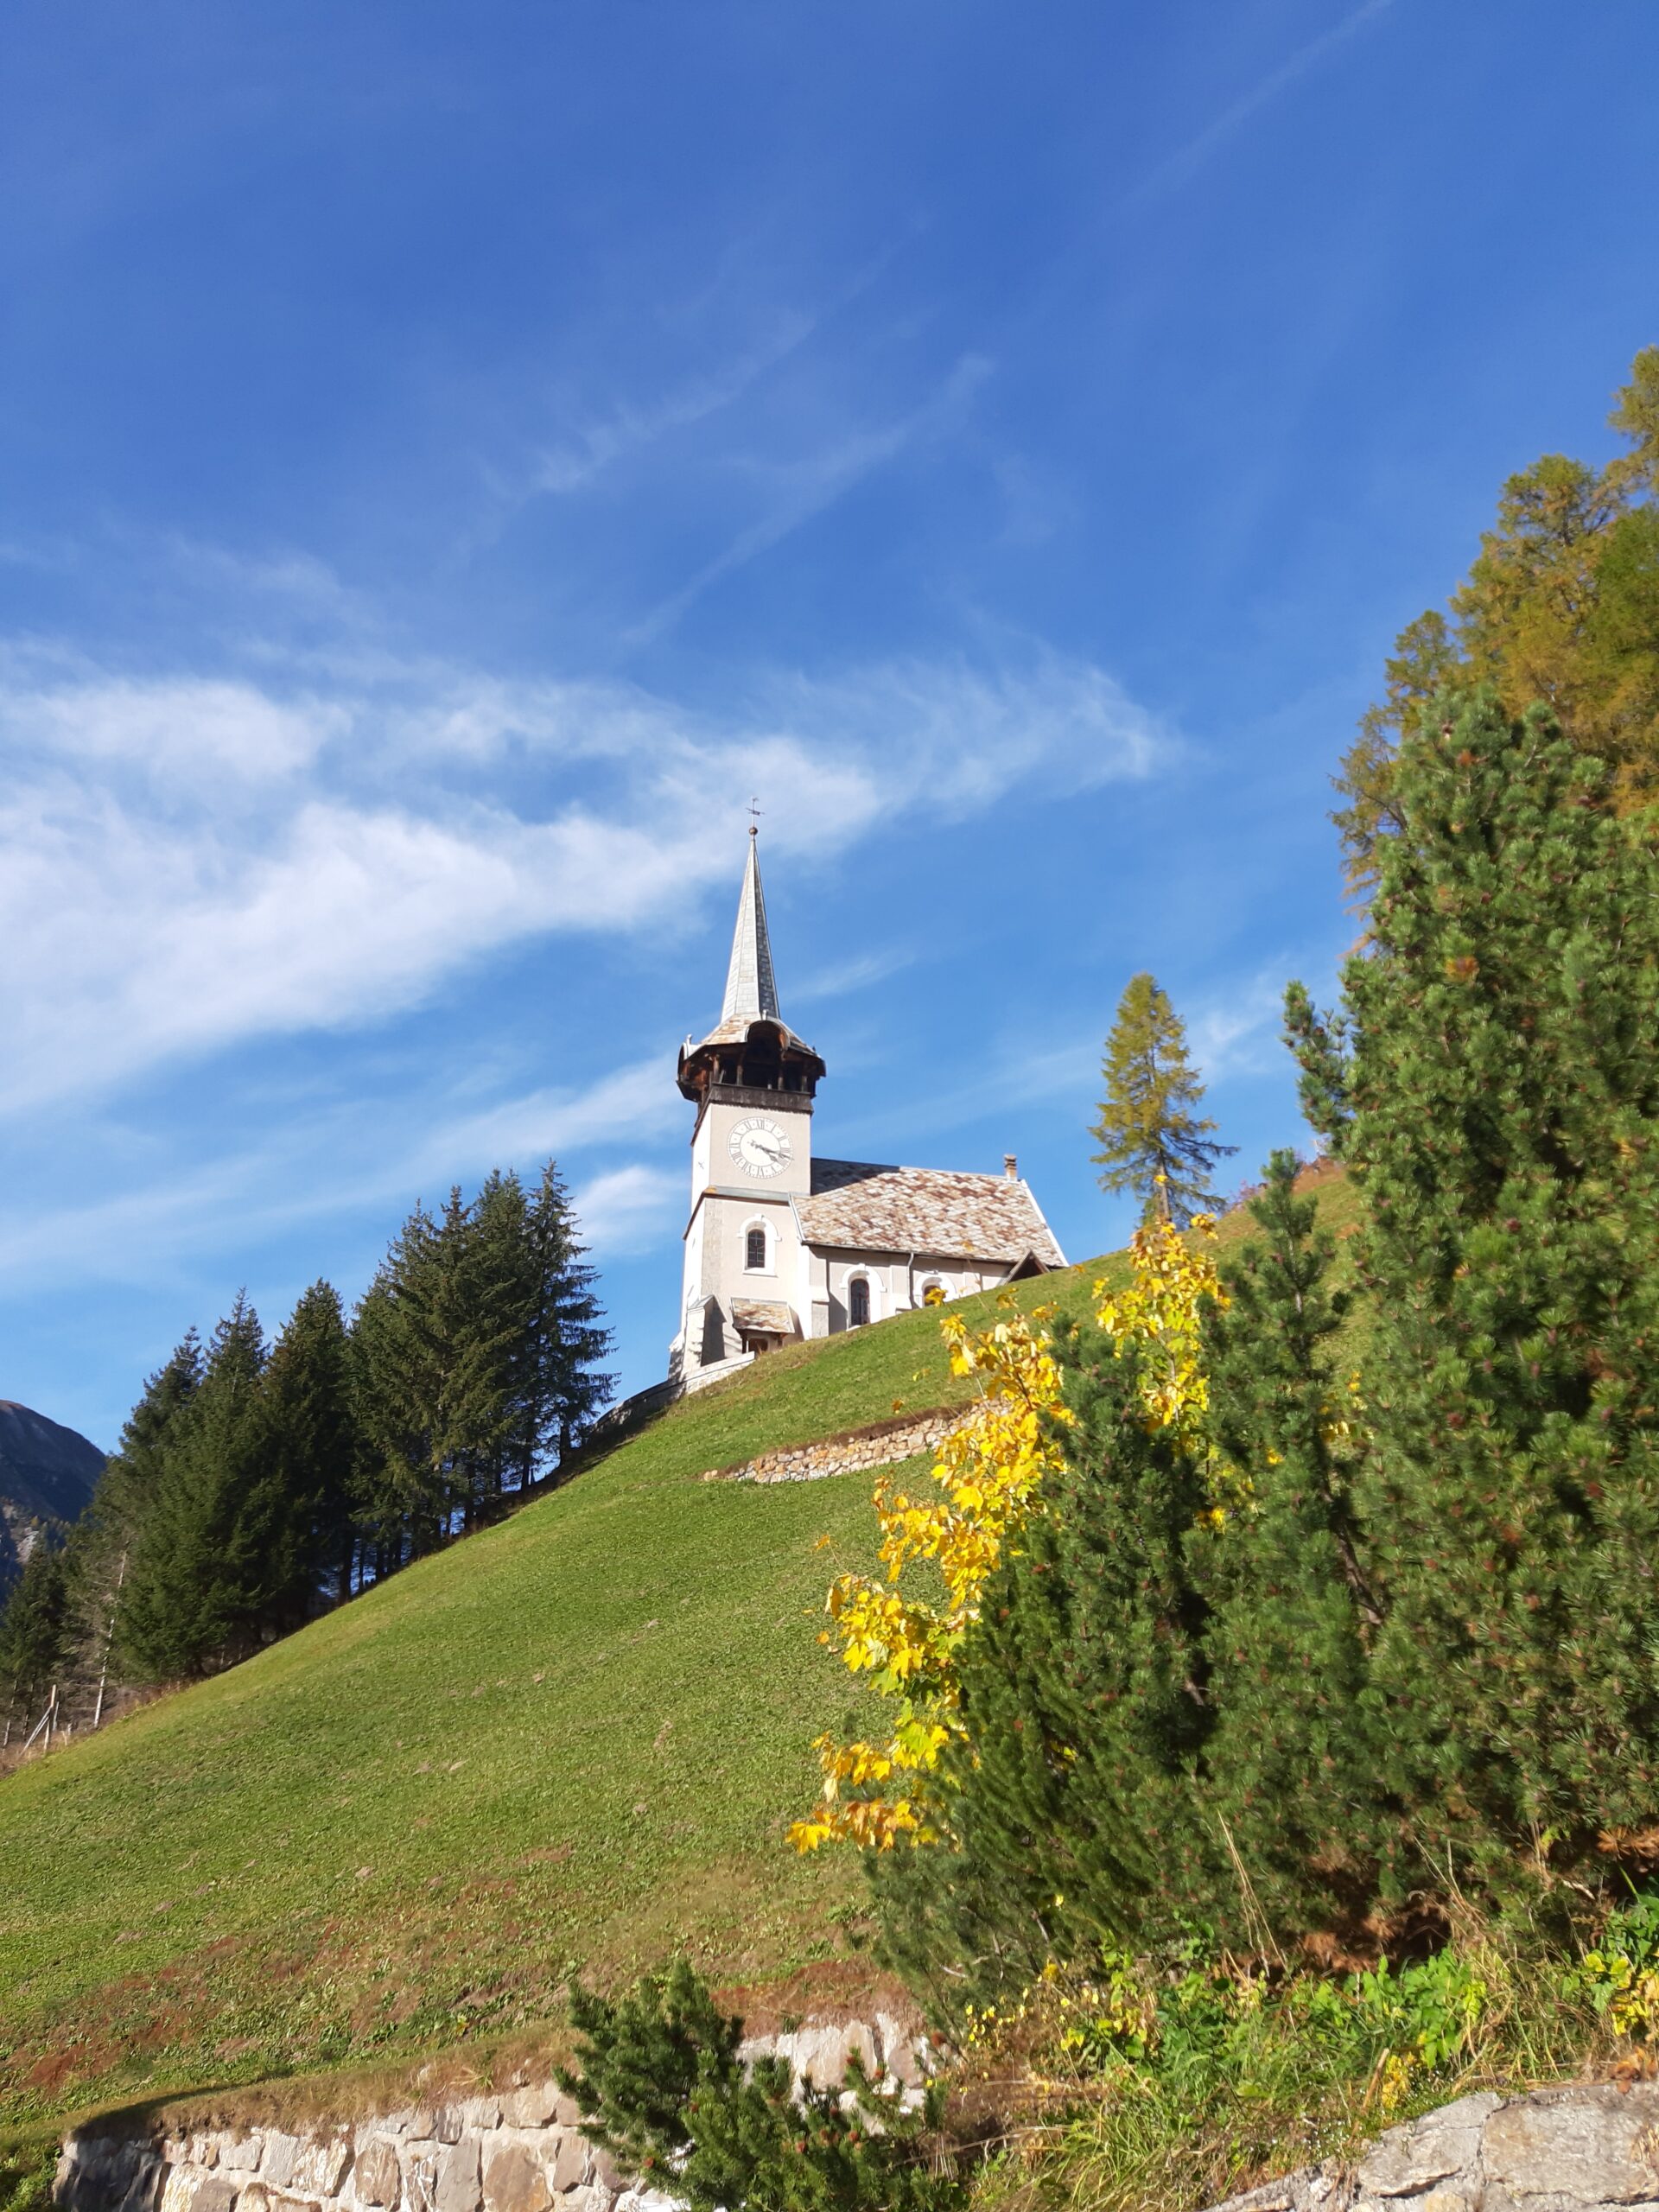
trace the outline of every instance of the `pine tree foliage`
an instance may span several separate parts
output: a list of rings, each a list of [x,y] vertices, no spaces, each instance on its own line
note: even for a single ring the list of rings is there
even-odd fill
[[[610,1344],[565,1185],[550,1161],[531,1197],[512,1173],[492,1174],[470,1205],[454,1190],[438,1218],[419,1208],[408,1218],[354,1318],[353,1361],[360,1429],[361,1512],[379,1573],[430,1549],[456,1530],[486,1520],[506,1496],[528,1491],[575,1446],[611,1394],[611,1378],[598,1367]]]
[[[1237,1149],[1215,1141],[1216,1123],[1197,1113],[1205,1088],[1189,1058],[1184,1025],[1152,975],[1141,972],[1127,985],[1106,1048],[1103,1069],[1105,1090],[1093,1132],[1102,1148],[1095,1155],[1103,1187],[1112,1192],[1129,1192],[1141,1199],[1146,1219],[1160,1213],[1180,1227],[1217,1202],[1209,1185],[1217,1161]]]
[[[1373,1659],[1374,1688],[1391,1714],[1389,1782],[1403,1812],[1393,1849],[1407,1881],[1418,1875],[1412,1838],[1432,1822],[1491,1875],[1513,1853],[1590,1854],[1598,1834],[1649,1821],[1659,1797],[1659,1643],[1653,1626],[1659,1513],[1659,865],[1610,807],[1611,775],[1569,741],[1542,709],[1512,721],[1488,693],[1468,703],[1449,696],[1402,750],[1395,784],[1404,828],[1381,848],[1370,956],[1351,961],[1344,979],[1352,1025],[1348,1154],[1370,1204],[1358,1263],[1376,1316],[1365,1386],[1376,1445],[1364,1516],[1386,1619]]]
[[[83,1687],[103,1679],[114,1656],[129,1571],[143,1521],[160,1489],[168,1440],[201,1383],[203,1357],[198,1333],[192,1328],[162,1368],[147,1378],[143,1395],[125,1422],[117,1450],[106,1461],[90,1505],[71,1531],[67,1548],[73,1610],[75,1655]]]
[[[1337,1357],[1348,1294],[1329,1288],[1335,1240],[1315,1230],[1315,1201],[1296,1194],[1294,1155],[1274,1153],[1250,1212],[1260,1232],[1221,1268],[1226,1301],[1206,1318],[1212,1445],[1220,1459],[1211,1504],[1188,1537],[1188,1555],[1205,1611],[1202,1641],[1210,1728],[1193,1779],[1208,1894],[1192,1897],[1240,1947],[1270,1948],[1269,1930],[1305,1929],[1365,1906],[1373,1878],[1367,1843],[1377,1749],[1367,1689],[1367,1645],[1382,1620],[1363,1561],[1369,1545],[1355,1494],[1364,1446],[1354,1375]]]
[[[262,1378],[283,1559],[277,1578],[276,1614],[287,1626],[298,1625],[331,1599],[349,1596],[353,1580],[357,1431],[353,1400],[349,1337],[339,1294],[321,1280],[303,1293],[274,1345]]]
[[[36,1541],[0,1612],[0,1693],[3,1693],[5,1732],[14,1739],[27,1732],[71,1660],[73,1631],[68,1580],[62,1552],[43,1538]]]
[[[1450,617],[1433,610],[1407,626],[1386,666],[1385,698],[1368,710],[1335,783],[1344,804],[1334,816],[1343,836],[1351,887],[1362,904],[1376,885],[1379,842],[1401,831],[1402,810],[1395,792],[1395,753],[1425,707],[1448,686],[1466,696],[1487,684],[1512,716],[1536,701],[1549,705],[1575,747],[1609,763],[1611,802],[1622,811],[1647,806],[1659,792],[1659,346],[1639,353],[1610,419],[1630,448],[1599,470],[1560,455],[1547,455],[1505,483],[1495,521],[1466,579],[1452,596]]]
[[[1065,1432],[1065,1465],[1046,1484],[1043,1506],[995,1578],[960,1656],[962,1735],[942,1758],[938,1802],[947,1847],[891,1853],[871,1866],[884,1956],[949,2019],[1030,1983],[1050,1957],[1071,1957],[1140,1936],[1160,1911],[1173,1863],[1192,1854],[1179,1777],[1205,1732],[1198,1601],[1185,1558],[1187,1534],[1206,1502],[1201,1478],[1170,1435],[1147,1422],[1137,1344],[1117,1346],[1097,1328],[1077,1324],[1060,1328],[1054,1344],[1074,1425]]]
[[[1049,1959],[1090,1959],[1102,1945],[1168,1943],[1200,1923],[1240,1953],[1272,1949],[1279,1935],[1363,1910],[1374,1872],[1367,1847],[1374,1795],[1364,1706],[1366,1641],[1377,1625],[1354,1497],[1352,1394],[1335,1357],[1344,1300],[1328,1288],[1332,1241],[1313,1233],[1313,1202],[1294,1194],[1294,1158],[1276,1154],[1253,1211],[1260,1234],[1221,1268],[1221,1298],[1204,1312],[1208,1410],[1198,1438],[1147,1421],[1147,1384],[1157,1379],[1157,1344],[1072,1325],[1056,1341],[1071,1423],[1061,1432],[1066,1460],[998,1576],[961,1655],[963,1734],[942,1763],[944,1849],[890,1853],[869,1862],[885,1956],[949,2019],[1029,1984]]]
[[[531,1334],[537,1388],[533,1401],[538,1417],[533,1429],[537,1455],[553,1446],[561,1460],[575,1449],[613,1395],[613,1380],[601,1366],[613,1344],[595,1288],[597,1278],[581,1239],[573,1202],[555,1162],[547,1162],[528,1212],[536,1293]]]
[[[125,1662],[138,1680],[161,1681],[203,1673],[255,1648],[292,1571],[261,1383],[266,1350],[257,1315],[241,1296],[213,1333],[200,1387],[168,1433],[159,1485],[144,1515],[129,1570],[116,1641]]]
[[[787,2061],[778,2058],[740,2059],[742,2019],[721,2012],[696,1970],[680,1960],[663,1976],[648,1976],[618,2000],[573,1990],[569,2012],[579,2037],[576,2067],[557,2070],[561,2085],[591,2116],[584,2131],[645,2184],[664,2189],[694,2212],[954,2212],[966,2194],[953,2174],[932,2171],[926,2139],[937,2119],[937,2098],[914,2115],[872,2085],[855,2060],[839,2089],[794,2084]]]

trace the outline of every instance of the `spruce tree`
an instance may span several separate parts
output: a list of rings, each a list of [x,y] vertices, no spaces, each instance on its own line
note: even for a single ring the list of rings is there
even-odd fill
[[[1384,1621],[1372,1659],[1373,1691],[1388,1719],[1386,1775],[1397,1814],[1385,1836],[1400,1881],[1510,1876],[1523,1856],[1592,1859],[1598,1835],[1650,1821],[1659,1795],[1659,1671],[1654,1629],[1653,1562],[1659,1555],[1659,874],[1649,849],[1611,810],[1608,772],[1571,745],[1542,709],[1512,722],[1487,693],[1470,703],[1449,696],[1401,749],[1394,789],[1402,826],[1380,846],[1370,949],[1344,975],[1352,1030],[1345,1150],[1369,1205],[1357,1260],[1375,1317],[1364,1388],[1376,1440],[1362,1510]]]
[[[240,1295],[214,1333],[200,1383],[184,1414],[169,1425],[162,1451],[160,1480],[137,1537],[118,1627],[118,1649],[137,1677],[152,1681],[201,1674],[251,1650],[278,1626],[292,1571],[281,1485],[276,1474],[268,1411],[259,1386],[266,1355],[258,1318]]]
[[[352,1399],[349,1341],[339,1295],[331,1285],[320,1280],[303,1294],[272,1348],[261,1382],[270,1434],[271,1474],[280,1503],[280,1548],[276,1607],[289,1625],[296,1625],[317,1610],[325,1592],[340,1600],[351,1594],[357,1438]]]
[[[553,1446],[561,1461],[569,1456],[613,1394],[613,1378],[599,1367],[613,1344],[595,1289],[596,1272],[589,1263],[569,1193],[555,1161],[547,1161],[530,1206],[527,1225],[537,1288],[531,1326],[538,1451]]]
[[[116,1656],[119,1620],[133,1555],[143,1528],[160,1486],[168,1441],[200,1385],[204,1363],[198,1333],[192,1327],[162,1367],[147,1377],[143,1395],[127,1418],[116,1451],[106,1461],[89,1508],[73,1529],[67,1549],[79,1664],[88,1681],[106,1688],[111,1664]]]
[[[0,1612],[0,1689],[5,1693],[5,1731],[15,1739],[20,1726],[25,1735],[72,1659],[73,1635],[69,1589],[62,1554],[43,1536],[38,1537]]]
[[[1103,1063],[1105,1094],[1092,1133],[1103,1148],[1094,1155],[1102,1186],[1111,1192],[1130,1192],[1141,1199],[1145,1219],[1160,1214],[1184,1229],[1196,1214],[1218,1203],[1209,1182],[1217,1161],[1237,1149],[1215,1141],[1216,1122],[1197,1114],[1205,1088],[1189,1058],[1184,1026],[1154,976],[1143,972],[1131,978],[1121,1001]]]

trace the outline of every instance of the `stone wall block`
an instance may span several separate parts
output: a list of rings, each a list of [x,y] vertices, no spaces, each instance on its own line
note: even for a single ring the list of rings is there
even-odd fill
[[[1481,2152],[1483,2125],[1501,2102],[1495,2095],[1487,2094],[1462,2099],[1420,2121],[1389,2130],[1359,2164],[1356,2177],[1357,2190],[1363,2197],[1388,2199],[1419,2194],[1455,2177],[1478,2171]]]
[[[590,2168],[590,2146],[579,2132],[571,2127],[559,2130],[550,2167],[551,2186],[556,2192],[563,2192],[574,2189],[588,2178]]]
[[[467,2128],[486,2133],[496,2129],[501,2123],[503,2114],[502,2101],[496,2097],[481,2095],[463,2101],[459,2108],[461,2120]]]
[[[503,2121],[509,2127],[534,2128],[544,2126],[554,2118],[559,2095],[556,2083],[550,2082],[528,2086],[508,2094],[503,2100]]]
[[[403,2188],[402,2169],[394,2141],[384,2137],[376,2137],[359,2148],[355,2163],[353,2177],[355,2200],[358,2206],[377,2208],[377,2212],[390,2212],[399,2204]]]
[[[264,2137],[263,2158],[257,2161],[262,2177],[269,2188],[280,2190],[286,2189],[296,2171],[302,2148],[301,2139],[296,2136],[283,2132],[274,2132]]]
[[[626,2181],[610,2152],[601,2146],[592,2146],[589,2171],[590,2185],[597,2185],[605,2194],[607,2200],[625,2188]]]
[[[265,2138],[264,2154],[258,2166],[259,2176],[269,2190],[282,2196],[307,2201],[337,2196],[351,2167],[353,2154],[352,2131],[341,2128],[320,2135],[301,2135],[276,2131]]]
[[[1659,2084],[1646,2084],[1621,2092],[1609,2086],[1537,2092],[1530,2098],[1514,2101],[1493,2116],[1485,2127],[1484,2150],[1489,2202],[1495,2204],[1500,2196],[1548,2212],[1551,2206],[1633,2206],[1659,2203],[1659,2159],[1653,2155],[1651,2131],[1659,2124]]]
[[[192,2170],[180,2164],[168,2167],[166,2181],[162,2194],[160,2212],[191,2212],[196,2177]]]
[[[403,2160],[405,2186],[408,2200],[413,2212],[433,2212],[438,2161],[442,2153],[437,2146],[427,2143],[407,2148]]]
[[[224,2173],[208,2172],[199,2177],[192,2200],[191,2212],[234,2212],[241,2189],[241,2177]]]
[[[438,2158],[433,2199],[435,2212],[480,2212],[481,2193],[480,2145],[476,2137],[466,2136],[447,2146]]]
[[[548,2212],[553,2196],[543,2163],[522,2142],[506,2142],[493,2146],[481,2171],[484,2212]]]

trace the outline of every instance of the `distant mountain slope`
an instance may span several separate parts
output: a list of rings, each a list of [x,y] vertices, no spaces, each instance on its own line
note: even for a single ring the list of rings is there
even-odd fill
[[[760,1485],[702,1478],[760,1452],[963,1399],[972,1386],[948,1371],[937,1312],[916,1311],[855,1332],[782,1349],[691,1399],[509,1520],[424,1560],[229,1672],[163,1699],[0,1780],[0,2130],[73,2105],[385,2059],[555,2018],[570,1972],[616,1976],[683,1950],[719,1979],[753,1984],[837,1954],[861,1919],[861,1872],[851,1853],[797,1858],[783,1833],[815,1793],[814,1736],[869,1720],[866,1694],[816,1642],[831,1575],[874,1563],[870,1472]],[[1017,1305],[1085,1310],[1099,1278],[1127,1279],[1116,1255],[1017,1286]],[[1315,1178],[1322,1220],[1343,1235],[1357,1211],[1344,1177]],[[982,1325],[1001,1310],[990,1293],[953,1309]],[[1236,1213],[1221,1224],[1224,1247],[1250,1229]]]
[[[0,1401],[0,1592],[10,1585],[31,1547],[34,1529],[41,1522],[67,1523],[76,1518],[89,1503],[105,1462],[105,1454],[86,1437],[16,1402]]]

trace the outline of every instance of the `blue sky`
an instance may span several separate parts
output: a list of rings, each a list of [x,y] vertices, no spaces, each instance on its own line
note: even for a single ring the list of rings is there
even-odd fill
[[[1015,1150],[1070,1254],[1123,1236],[1087,1158],[1101,1041],[1128,976],[1150,966],[1185,1015],[1240,1175],[1300,1131],[1274,1009],[1287,974],[1327,988],[1346,941],[1326,781],[1399,627],[1457,581],[1506,473],[1548,449],[1603,455],[1610,393],[1659,328],[1659,13],[1648,0],[1508,3],[915,0],[814,7],[715,0],[290,0],[283,5],[17,2],[0,22],[0,1389],[110,1444],[145,1373],[245,1284],[270,1325],[320,1274],[354,1298],[411,1203],[555,1153],[581,1195],[630,1388],[660,1373],[677,1306],[689,1113],[671,1082],[675,1045],[716,1016],[750,796],[756,793],[784,1013],[827,1058],[815,1141],[826,1153],[989,1170]]]

